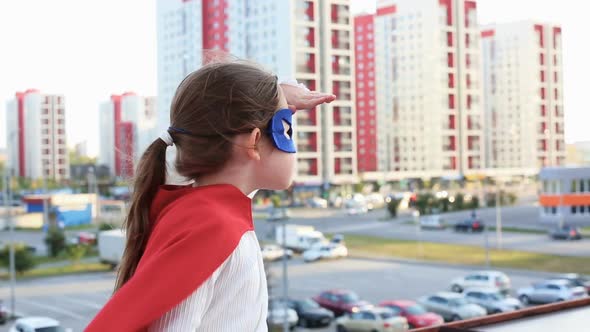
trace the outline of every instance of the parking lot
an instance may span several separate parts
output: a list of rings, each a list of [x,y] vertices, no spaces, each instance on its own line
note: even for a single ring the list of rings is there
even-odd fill
[[[390,299],[413,299],[442,290],[448,290],[450,279],[469,273],[470,268],[388,261],[351,259],[310,263],[304,263],[297,258],[288,264],[289,297],[300,298],[313,296],[324,290],[335,288],[343,288],[356,291],[362,298],[374,303]],[[26,315],[40,315],[54,317],[75,331],[81,331],[106,301],[112,289],[114,281],[114,273],[102,273],[23,281],[18,284],[17,293],[17,312]],[[548,276],[548,274],[528,273],[509,274],[514,288],[524,286]],[[281,271],[281,263],[274,263],[272,267],[276,280],[280,285]],[[0,298],[8,301],[9,289],[7,283],[3,281],[0,293]],[[281,295],[282,289],[278,287],[270,291]],[[334,327],[313,331],[335,331]],[[2,326],[0,331],[8,331],[8,326]]]

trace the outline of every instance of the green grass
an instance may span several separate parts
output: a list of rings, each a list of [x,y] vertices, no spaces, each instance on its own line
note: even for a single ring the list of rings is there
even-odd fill
[[[65,251],[62,251],[57,257],[41,256],[35,256],[35,261],[37,264],[52,263],[64,261],[68,261],[68,257]],[[94,257],[98,256],[98,252],[97,248],[93,247],[92,247],[85,253],[84,258]]]
[[[546,235],[547,231],[536,229],[529,229],[514,227],[502,227],[502,232],[516,233],[535,234],[539,234]],[[488,228],[489,231],[496,231],[496,227],[493,226]]]
[[[586,233],[590,233],[590,226],[585,227],[581,228],[581,232]]]
[[[44,277],[58,276],[62,275],[75,274],[95,272],[105,272],[111,270],[111,266],[107,264],[97,263],[81,263],[77,264],[71,264],[66,266],[58,267],[38,268],[27,271],[22,274],[17,274],[17,279],[37,278]],[[2,272],[0,275],[0,280],[9,280],[8,272]]]
[[[413,259],[461,265],[470,265],[481,266],[485,265],[485,248],[474,246],[426,242],[409,241],[366,236],[346,235],[346,241],[350,254],[354,256],[362,256],[400,258]],[[574,257],[543,254],[509,250],[490,250],[490,262],[493,267],[555,272],[566,272],[590,274],[589,257]]]

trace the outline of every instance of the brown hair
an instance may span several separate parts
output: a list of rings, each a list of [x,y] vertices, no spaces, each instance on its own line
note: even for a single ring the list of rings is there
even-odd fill
[[[177,149],[175,167],[180,175],[193,180],[220,169],[231,157],[232,145],[231,138],[237,134],[250,132],[256,128],[264,129],[276,111],[279,103],[277,77],[253,64],[242,62],[230,62],[228,63],[211,63],[188,75],[180,84],[173,99],[171,107],[169,132]],[[133,275],[142,256],[151,232],[152,221],[149,220],[149,209],[159,186],[166,182],[166,143],[158,138],[145,151],[138,165],[130,207],[124,226],[127,236],[127,241],[117,276],[115,291],[124,285]]]

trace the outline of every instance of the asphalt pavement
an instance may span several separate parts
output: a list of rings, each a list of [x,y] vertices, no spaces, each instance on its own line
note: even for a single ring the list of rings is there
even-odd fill
[[[341,288],[354,290],[364,299],[373,303],[391,299],[415,299],[421,296],[448,289],[451,280],[475,269],[471,267],[447,266],[436,264],[399,262],[391,260],[349,259],[311,263],[303,263],[299,257],[288,263],[288,293],[290,297],[301,298],[313,296],[326,289]],[[19,281],[16,290],[16,311],[22,315],[40,315],[54,318],[76,331],[81,331],[101,308],[110,296],[114,283],[115,273],[97,273],[93,274],[77,275]],[[509,273],[514,288],[526,286],[533,282],[551,276],[545,273],[514,272]],[[273,263],[272,267],[278,286],[270,292],[282,294],[282,271],[280,263]],[[9,305],[9,288],[7,282],[1,282],[0,297]],[[334,327],[314,330],[315,331],[334,331]],[[7,325],[0,328],[0,332],[9,330]],[[297,331],[306,331],[304,328]]]

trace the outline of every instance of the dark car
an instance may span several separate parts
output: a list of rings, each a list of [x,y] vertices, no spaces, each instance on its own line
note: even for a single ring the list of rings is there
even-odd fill
[[[471,218],[473,219],[469,219],[462,221],[459,222],[454,225],[454,230],[458,232],[482,232],[485,228],[485,226],[483,222],[479,219],[475,219]]]
[[[299,318],[298,325],[306,328],[311,327],[324,327],[330,325],[334,318],[334,313],[324,308],[320,307],[318,303],[313,300],[308,298],[309,299],[297,300],[288,299],[288,306],[297,312]]]
[[[550,237],[554,239],[577,240],[581,239],[582,237],[580,231],[577,227],[566,225],[557,228],[549,232]]]
[[[358,295],[352,291],[339,289],[334,289],[332,290],[325,291],[313,298],[319,305],[333,312],[336,316],[340,316],[346,313],[352,313],[357,311],[364,307],[372,305],[368,302],[360,299]]]
[[[567,274],[561,275],[556,278],[560,279],[564,279],[570,281],[571,284],[575,286],[584,287],[589,295],[590,295],[590,278],[585,277],[578,274],[572,273]]]
[[[9,316],[9,314],[8,310],[4,305],[2,301],[0,301],[0,324],[4,325],[8,320]]]
[[[390,308],[395,314],[406,318],[411,329],[412,328],[419,328],[440,325],[444,323],[442,316],[428,311],[422,306],[413,301],[403,300],[399,300],[397,301],[384,301],[379,304],[379,306]]]

